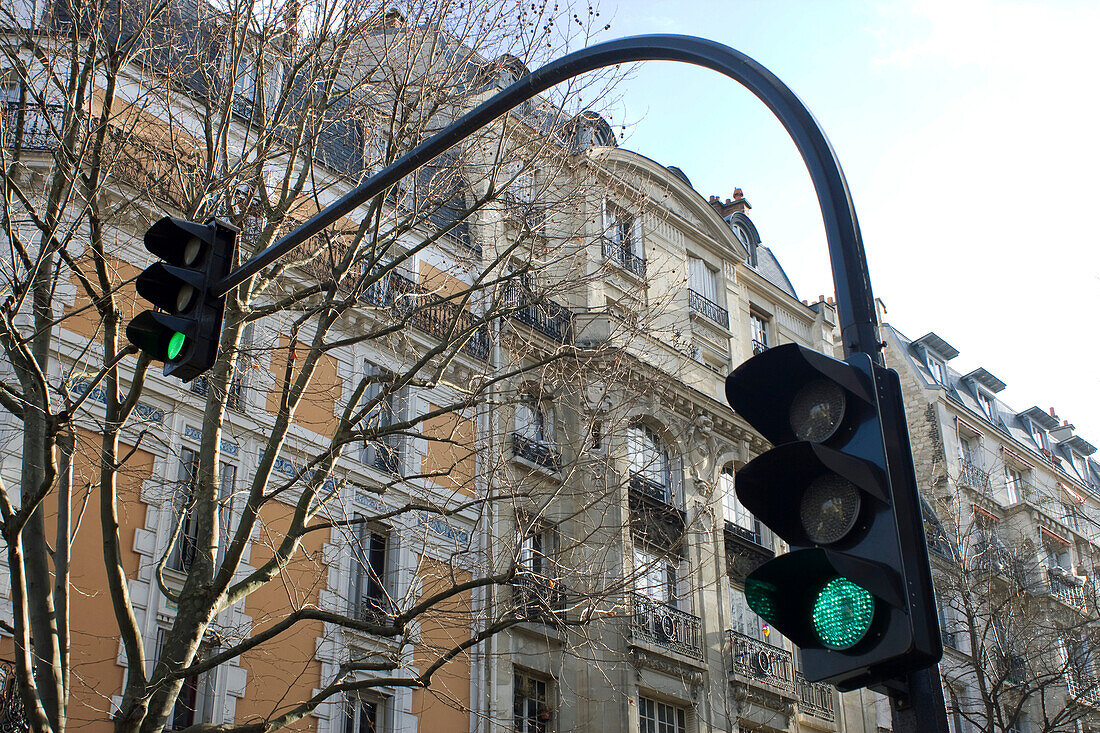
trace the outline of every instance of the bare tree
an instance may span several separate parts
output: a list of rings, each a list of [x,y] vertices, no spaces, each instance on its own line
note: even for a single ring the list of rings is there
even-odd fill
[[[599,439],[631,419],[591,409],[614,384],[631,383],[633,366],[616,355],[616,336],[660,325],[660,297],[629,315],[578,301],[587,280],[603,274],[584,265],[588,247],[610,246],[619,265],[635,266],[625,230],[608,237],[599,193],[608,183],[575,156],[578,144],[614,135],[596,117],[573,114],[599,100],[613,79],[593,76],[505,118],[229,294],[219,358],[212,371],[184,387],[159,376],[120,332],[138,304],[131,283],[148,259],[137,239],[163,212],[195,220],[218,216],[240,228],[238,261],[249,258],[364,176],[393,160],[512,77],[603,25],[593,9],[491,2],[334,3],[323,0],[198,6],[153,0],[147,3],[20,4],[4,13],[3,76],[7,98],[0,123],[5,251],[1,329],[6,452],[21,461],[0,499],[11,591],[15,673],[30,727],[46,732],[110,719],[117,730],[206,729],[275,730],[373,687],[426,689],[480,642],[517,623],[545,617],[576,626],[624,613],[619,599],[632,580],[597,573],[583,536],[535,560],[529,539],[555,500],[555,516],[595,516],[626,478],[612,477],[565,498],[568,475],[600,463]],[[202,674],[277,659],[285,676],[251,683],[266,692],[234,725],[209,726],[193,719]],[[399,582],[380,558],[394,535],[417,557]],[[517,525],[512,541],[487,546],[480,529],[504,516]],[[317,664],[318,638],[331,643],[315,685],[302,680]],[[551,584],[573,574],[573,593],[562,596]]]
[[[945,474],[926,509],[929,546],[933,555],[942,636],[946,653],[940,667],[955,722],[976,731],[1071,731],[1093,718],[1092,709],[1100,697],[1093,655],[1100,637],[1100,629],[1092,583],[1069,567],[1067,538],[1072,535],[1064,529],[1045,530],[1049,540],[1033,523],[1029,505],[1004,517],[991,498],[995,489],[986,473],[972,468],[951,482],[961,489],[950,494]],[[1044,504],[1037,491],[1025,500],[1037,508]]]

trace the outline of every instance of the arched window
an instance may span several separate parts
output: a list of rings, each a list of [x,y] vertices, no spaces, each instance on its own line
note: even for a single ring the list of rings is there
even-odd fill
[[[627,434],[627,447],[631,486],[660,501],[671,504],[674,496],[670,453],[656,434],[649,428],[643,425],[636,425],[629,428]]]
[[[551,401],[534,394],[527,394],[515,406],[513,437],[513,449],[514,455],[548,469],[556,470],[560,468],[561,453],[556,447],[553,406]]]
[[[723,516],[729,528],[739,535],[757,544],[761,544],[760,524],[754,515],[740,503],[735,490],[734,481],[734,470],[732,466],[727,466],[722,471],[720,475],[719,487],[721,492],[723,505]]]

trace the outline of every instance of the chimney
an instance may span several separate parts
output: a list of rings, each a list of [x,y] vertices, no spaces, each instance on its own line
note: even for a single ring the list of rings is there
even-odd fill
[[[720,200],[718,196],[710,196],[708,202],[716,211],[720,217],[724,218],[734,213],[743,212],[751,208],[751,206],[740,188],[735,188],[732,200],[727,198],[724,202]]]

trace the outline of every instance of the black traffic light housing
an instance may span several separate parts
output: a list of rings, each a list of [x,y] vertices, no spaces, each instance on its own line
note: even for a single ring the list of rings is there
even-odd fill
[[[213,367],[218,351],[225,297],[213,295],[213,287],[231,271],[239,229],[215,217],[203,224],[165,216],[148,229],[144,238],[146,248],[160,259],[141,273],[136,280],[137,293],[160,310],[143,311],[127,325],[126,338],[153,359],[164,362],[164,374],[188,382]]]
[[[897,373],[874,364],[866,354],[855,354],[845,363],[791,343],[765,351],[744,363],[727,378],[726,391],[729,404],[775,446],[743,467],[736,475],[736,491],[742,504],[789,545],[792,551],[765,563],[746,578],[746,598],[755,611],[802,649],[803,671],[809,680],[830,682],[845,690],[876,684],[937,663],[942,653],[918,493]]]

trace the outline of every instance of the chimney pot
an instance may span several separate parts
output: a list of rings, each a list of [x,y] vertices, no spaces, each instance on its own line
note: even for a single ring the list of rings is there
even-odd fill
[[[738,187],[739,188],[735,188],[733,195],[735,200],[739,200],[745,197],[744,196],[742,189]]]
[[[1049,413],[1051,417],[1057,417],[1055,410],[1053,407],[1049,407]]]
[[[833,305],[835,304],[834,298],[832,297],[828,297],[827,300],[828,304]]]

